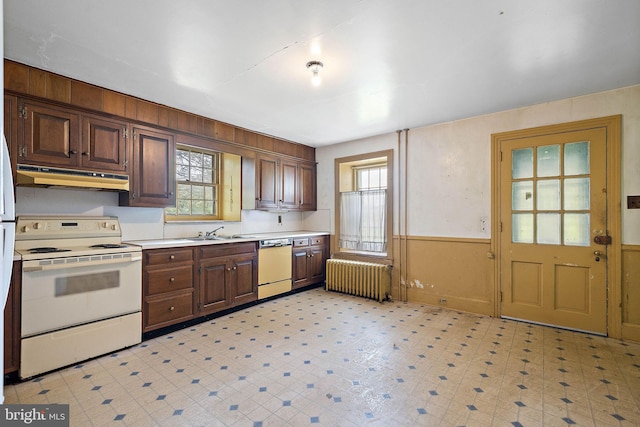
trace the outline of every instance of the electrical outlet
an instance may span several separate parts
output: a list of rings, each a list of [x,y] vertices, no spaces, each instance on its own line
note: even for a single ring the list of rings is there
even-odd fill
[[[440,300],[440,304],[446,305],[447,301],[447,299],[445,298],[441,298]]]
[[[627,208],[630,209],[640,209],[640,196],[627,196]]]

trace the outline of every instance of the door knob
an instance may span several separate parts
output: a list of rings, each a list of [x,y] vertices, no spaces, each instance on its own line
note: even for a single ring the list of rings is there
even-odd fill
[[[603,252],[596,250],[595,252],[594,250],[595,260],[597,262],[599,262],[601,258],[606,258],[606,256]]]

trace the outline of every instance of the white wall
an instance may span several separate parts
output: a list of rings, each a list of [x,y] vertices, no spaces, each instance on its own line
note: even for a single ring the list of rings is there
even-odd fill
[[[411,129],[409,133],[408,162],[408,235],[480,238],[490,238],[491,190],[491,134],[525,128],[619,114],[623,114],[623,161],[622,210],[623,244],[640,244],[640,210],[626,210],[626,195],[640,195],[640,85],[451,122]],[[58,214],[115,215],[119,217],[123,228],[123,240],[133,240],[187,237],[223,224],[225,234],[306,230],[335,232],[334,221],[334,158],[397,148],[397,134],[394,132],[369,138],[318,148],[315,153],[318,164],[318,208],[316,212],[279,214],[257,211],[242,211],[242,222],[227,223],[163,224],[163,209],[119,207],[117,193],[81,190],[17,188],[16,214]],[[398,167],[399,156],[396,151],[394,218],[394,233],[397,233]],[[484,232],[480,230],[480,218],[487,218],[487,225]],[[278,224],[278,214],[283,220]]]
[[[567,99],[451,122],[417,128],[409,130],[408,161],[408,209],[407,234],[421,236],[437,236],[475,238],[491,238],[491,135],[495,133],[619,114],[623,114],[622,149],[622,224],[624,244],[640,244],[640,210],[626,210],[626,195],[640,195],[640,85],[605,92]],[[334,159],[342,157],[388,149],[397,149],[397,133],[388,134],[319,148],[315,152],[318,165],[318,207],[332,217],[334,209]],[[398,233],[398,187],[398,168],[395,172],[394,233]],[[485,230],[481,231],[480,223],[483,218],[488,219]],[[331,220],[331,232],[335,233],[334,224]],[[396,165],[399,156],[396,151]]]
[[[118,193],[105,191],[79,190],[52,188],[40,188],[18,187],[16,193],[16,215],[36,214],[59,215],[91,215],[100,216],[105,215],[118,216],[121,224],[124,240],[144,240],[195,236],[201,231],[209,231],[222,225],[225,230],[220,230],[219,234],[243,234],[271,232],[309,230],[314,231],[329,231],[329,223],[322,220],[323,214],[292,212],[279,214],[252,210],[242,210],[241,222],[198,222],[165,224],[162,208],[148,208],[118,207]],[[277,221],[280,216],[281,222]]]

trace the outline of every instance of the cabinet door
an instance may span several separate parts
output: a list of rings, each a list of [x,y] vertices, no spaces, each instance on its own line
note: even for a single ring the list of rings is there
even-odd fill
[[[11,165],[11,169],[13,172],[13,178],[15,183],[16,173],[16,165],[20,152],[17,140],[17,115],[18,111],[17,106],[17,97],[8,95],[4,95],[4,130],[10,157]]]
[[[19,370],[20,359],[21,321],[21,262],[14,262],[10,287],[4,311],[4,374]]]
[[[301,286],[306,284],[308,275],[308,252],[306,248],[304,249],[293,249],[292,252],[293,265],[292,265],[293,287]]]
[[[281,208],[290,209],[297,209],[299,205],[298,194],[298,166],[297,162],[283,161],[281,163],[280,192],[279,204]]]
[[[127,170],[126,149],[126,139],[127,123],[120,121],[90,116],[82,116],[82,145],[80,160],[82,168],[93,170],[105,170],[123,172]]]
[[[156,207],[174,206],[176,201],[175,192],[175,142],[173,134],[155,129],[139,127],[134,127],[132,131],[133,140],[132,171],[132,191],[120,193],[120,204],[127,206]]]
[[[234,288],[234,304],[242,304],[258,300],[257,299],[257,257],[253,254],[246,254],[248,255],[237,256],[233,258],[232,275],[232,283]]]
[[[268,157],[260,157],[257,159],[256,182],[256,209],[270,209],[278,207],[278,161],[276,158]]]
[[[325,276],[325,266],[326,260],[324,247],[313,247],[309,249],[308,268],[308,276],[311,283],[318,283],[324,280]]]
[[[41,104],[24,102],[21,109],[22,121],[22,133],[19,137],[19,145],[23,146],[21,162],[29,164],[42,165],[50,165],[60,167],[76,167],[78,163],[79,119],[78,115],[68,111],[60,110]]]
[[[316,165],[314,164],[300,163],[298,169],[299,173],[298,188],[298,195],[299,209],[312,211],[317,209],[316,170]]]
[[[202,314],[210,313],[221,310],[229,306],[232,298],[230,294],[231,288],[229,281],[230,277],[231,263],[227,258],[215,258],[201,261],[200,266],[200,296],[199,309]]]

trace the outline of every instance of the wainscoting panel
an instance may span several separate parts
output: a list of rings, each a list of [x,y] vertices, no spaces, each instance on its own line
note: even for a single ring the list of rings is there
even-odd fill
[[[403,300],[406,294],[408,301],[424,303],[465,311],[494,316],[496,308],[493,275],[494,261],[491,253],[490,239],[480,239],[438,238],[409,236],[406,242],[406,256],[399,258],[399,251],[402,246],[404,256],[404,239],[394,239],[394,259],[392,296],[395,300]],[[400,283],[400,262],[405,270],[405,284]]]
[[[622,338],[640,343],[640,245],[622,245]]]

